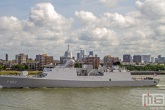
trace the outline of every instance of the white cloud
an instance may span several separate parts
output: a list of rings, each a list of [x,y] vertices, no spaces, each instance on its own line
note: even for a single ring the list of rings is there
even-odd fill
[[[137,24],[138,22],[139,24],[139,20],[134,17],[127,15],[129,16],[124,16],[118,13],[111,13],[107,12],[102,14],[100,18],[95,16],[92,12],[87,12],[83,11],[77,12],[76,10],[75,14],[78,19],[79,17],[79,21],[80,19],[82,23],[83,22],[86,27],[87,25],[91,27],[93,26],[96,27],[113,27],[124,28],[133,26]]]
[[[156,0],[145,0],[144,2],[138,1],[136,3],[137,8],[139,9],[141,13],[149,19],[160,19],[161,17],[165,17],[165,10],[164,9],[165,5],[165,1],[163,0],[158,0],[160,1]]]
[[[164,54],[165,43],[165,25],[164,27],[165,19],[165,10],[164,12],[165,0],[156,1],[158,0],[145,0],[143,2],[138,0],[135,4],[138,10],[132,11],[128,11],[127,13],[123,14],[117,11],[113,13],[105,11],[98,15],[96,11],[84,11],[85,9],[81,11],[75,11],[74,15],[78,18],[73,22],[73,18],[66,18],[60,14],[56,12],[56,11],[51,3],[40,3],[35,5],[31,10],[29,16],[26,20],[20,20],[14,16],[8,17],[6,16],[0,17],[1,22],[0,23],[0,49],[4,52],[11,52],[11,54],[17,54],[21,52],[24,52],[32,55],[46,53],[53,55],[58,58],[55,54],[62,55],[65,50],[66,43],[70,43],[73,47],[71,48],[77,53],[78,48],[82,48],[87,51],[92,50],[99,54],[98,55],[102,57],[107,54],[110,54],[118,56],[126,53],[135,54],[143,54],[147,53],[155,55],[157,53]],[[110,5],[120,1],[104,0],[99,1],[106,4],[110,3]]]
[[[106,6],[111,7],[115,7],[117,4],[119,0],[99,0],[100,2]]]
[[[3,31],[8,30],[12,31],[15,30],[19,30],[23,27],[21,27],[21,23],[17,18],[12,16],[10,17],[3,16],[5,17],[0,17],[1,24],[0,25],[0,29],[1,31],[5,30]],[[17,28],[16,29],[16,27],[17,27]]]
[[[84,40],[88,42],[93,41],[97,41],[99,43],[106,41],[110,42],[106,45],[116,45],[118,44],[118,40],[116,36],[116,33],[114,31],[106,29],[107,28],[98,28],[88,29],[89,28],[85,29],[80,33],[80,40]]]
[[[70,28],[71,24],[71,20],[65,18],[61,15],[57,13],[54,9],[53,5],[50,3],[42,3],[38,4],[34,7],[32,9],[30,13],[29,20],[29,21],[34,23],[36,26],[48,28],[55,31],[59,31],[63,30],[67,29],[66,30]]]
[[[108,13],[104,13],[102,17],[100,19],[100,25],[102,25],[108,27],[114,27],[123,28],[130,27],[136,24],[138,21],[133,18],[134,17],[128,16],[124,16],[118,13],[113,13],[115,14],[110,13],[106,12]]]
[[[155,44],[154,48],[157,47],[155,50],[155,51],[158,50],[158,51],[161,50],[160,46],[163,47],[165,47],[165,45],[159,42],[163,42],[165,41],[164,37],[165,35],[165,31],[164,33],[165,29],[164,27],[165,19],[165,9],[164,11],[165,1],[163,0],[158,0],[160,1],[154,0],[145,0],[144,2],[138,1],[136,3],[137,8],[141,14],[142,21],[143,20],[144,20],[148,22],[148,26],[152,29],[150,30],[155,34],[150,38],[154,39],[154,42],[153,43]],[[156,45],[156,44],[157,41],[157,44],[160,44],[158,45]]]
[[[63,46],[68,34],[71,27],[72,20],[66,18],[59,14],[55,11],[53,6],[49,3],[40,3],[31,9],[29,19],[21,21],[15,17],[9,17],[3,16],[5,17],[0,17],[0,20],[4,22],[0,22],[0,42],[1,44],[0,49],[2,49],[7,52],[10,52],[8,51],[9,49],[12,54],[17,54],[21,52],[37,54],[50,51],[53,51],[49,49],[55,49],[53,48],[51,47],[56,47]],[[57,50],[51,54],[53,54],[58,53],[58,49],[56,49]]]
[[[157,27],[157,34],[162,35],[164,36],[165,34],[165,25],[159,25],[161,26]]]
[[[79,11],[80,12],[76,11],[75,14],[85,25],[88,25],[92,23],[96,22],[97,18],[96,16],[93,16],[95,15],[91,12]]]
[[[89,25],[85,25],[79,29],[79,33],[80,39],[84,41],[89,42],[92,44],[97,45],[97,48],[105,48],[103,49],[106,53],[106,51],[111,51],[112,54],[125,53],[138,54],[146,54],[146,53],[155,55],[155,51],[159,51],[159,52],[163,51],[162,48],[165,47],[164,43],[158,43],[164,41],[165,41],[164,37],[163,36],[165,35],[164,31],[164,27],[161,23],[165,22],[164,15],[164,13],[161,6],[159,7],[160,4],[164,4],[165,2],[164,1],[158,2],[154,0],[147,0],[143,2],[138,1],[136,2],[137,10],[135,11],[131,11],[127,13],[124,16],[123,14],[106,12],[101,15],[96,17],[92,12],[91,16],[92,14],[98,20],[92,20],[95,22],[90,22],[90,20],[85,20],[89,18],[88,17],[81,19],[78,17],[79,18],[81,22],[86,22],[86,24],[91,24]],[[111,50],[109,50],[108,45],[110,45],[111,43]],[[117,49],[119,51],[113,51],[113,49]],[[92,42],[97,41],[95,44]],[[153,19],[155,19],[154,23]],[[153,9],[158,8],[155,10]],[[85,11],[82,12],[86,13]],[[111,34],[108,33],[110,32]],[[112,39],[107,39],[110,38]],[[116,52],[118,53],[113,53]]]

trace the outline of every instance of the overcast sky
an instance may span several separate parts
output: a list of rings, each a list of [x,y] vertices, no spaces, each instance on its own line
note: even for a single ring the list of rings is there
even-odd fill
[[[46,53],[53,56],[57,59],[64,54],[64,52],[67,48],[67,44],[70,44],[70,50],[72,50],[74,57],[80,48],[84,49],[87,55],[89,51],[95,51],[93,52],[102,58],[106,55],[119,56],[121,59],[123,54],[151,54],[152,56],[156,56],[159,54],[165,56],[165,0],[1,0],[0,5],[0,59],[5,59],[5,53],[9,53],[9,59],[14,59],[15,55],[20,53],[24,53],[30,55],[28,56],[34,58],[36,54],[41,54]]]

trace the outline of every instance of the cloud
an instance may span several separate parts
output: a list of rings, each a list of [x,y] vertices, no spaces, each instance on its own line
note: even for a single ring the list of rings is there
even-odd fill
[[[86,26],[89,25],[87,26],[91,25],[89,26],[105,27],[114,27],[123,28],[130,27],[135,25],[140,21],[134,17],[128,15],[127,17],[127,15],[125,16],[118,13],[111,13],[107,12],[102,14],[100,17],[96,17],[92,12],[80,11],[81,12],[76,11],[75,14],[78,19]]]
[[[165,25],[161,25],[157,27],[156,31],[158,35],[160,35],[164,36],[165,34]]]
[[[108,11],[108,9],[99,14],[95,11],[90,11],[91,6],[88,11],[83,10],[77,9],[72,13],[76,16],[72,16],[72,18],[67,18],[62,15],[56,11],[51,3],[39,3],[32,7],[29,14],[28,18],[24,20],[21,20],[13,16],[9,17],[5,16],[0,17],[0,44],[1,42],[0,48],[4,53],[9,52],[12,54],[17,54],[23,52],[32,55],[46,53],[53,55],[58,59],[59,56],[62,55],[66,48],[66,44],[70,43],[75,56],[75,54],[80,47],[87,51],[93,50],[97,54],[102,57],[105,55],[110,54],[117,56],[127,53],[134,54],[144,54],[146,53],[154,55],[158,53],[160,54],[164,54],[165,43],[165,24],[165,14],[164,10],[165,0],[156,1],[158,0],[145,0],[143,1],[135,1],[136,10],[130,10],[124,14],[121,13],[116,10],[112,12]],[[115,4],[119,1],[105,0],[101,0],[99,1],[105,4],[111,3],[110,4]]]
[[[8,52],[8,50],[12,50],[10,52],[13,54],[17,54],[21,52],[29,53],[30,49],[32,54],[34,52],[37,54],[50,51],[48,50],[50,49],[54,49],[51,47],[56,47],[63,44],[65,41],[71,27],[72,21],[70,18],[68,19],[57,13],[54,9],[53,5],[50,3],[40,3],[38,4],[37,4],[32,8],[30,12],[29,17],[27,20],[20,20],[15,17],[9,17],[3,16],[5,17],[0,17],[1,22],[0,25],[0,41],[1,45],[0,49],[4,49],[4,51]],[[57,48],[56,53],[59,52]],[[46,50],[44,49],[47,48]]]
[[[78,11],[80,12],[76,11],[75,13],[76,17],[77,17],[86,25],[92,24],[92,23],[96,22],[97,18],[92,12],[82,11]]]
[[[80,21],[84,24],[81,27],[76,30],[75,31],[77,37],[78,35],[78,40],[75,41],[79,43],[78,44],[84,45],[88,45],[89,47],[87,47],[86,48],[88,51],[88,48],[95,49],[95,47],[100,48],[107,46],[114,46],[119,45],[120,42],[117,35],[115,31],[110,29],[109,27],[114,27],[111,25],[109,26],[110,22],[113,24],[112,22],[120,22],[120,20],[112,21],[108,17],[103,14],[104,15],[100,17],[96,17],[92,12],[84,11],[77,11],[76,10],[75,15],[78,19],[78,21]],[[72,42],[76,42],[72,39]],[[89,45],[94,45],[96,46],[91,46]]]
[[[154,0],[145,0],[144,2],[138,1],[136,1],[136,5],[138,9],[143,15],[149,19],[160,19],[162,16],[164,19],[165,15],[165,9],[164,11],[165,1],[163,0],[158,0],[160,1]]]
[[[137,8],[137,10],[133,11],[131,11],[125,14],[105,12],[99,16],[95,16],[93,12],[87,12],[83,11],[83,13],[90,13],[90,15],[94,16],[95,19],[91,20],[88,17],[82,16],[86,18],[82,18],[78,16],[77,17],[81,22],[85,23],[79,30],[78,35],[80,36],[79,39],[83,41],[90,42],[92,46],[93,45],[97,45],[97,48],[105,48],[103,49],[105,52],[109,51],[113,54],[121,53],[140,54],[146,54],[146,53],[155,55],[155,51],[159,51],[161,55],[163,50],[162,50],[165,46],[163,43],[158,43],[165,41],[164,36],[165,36],[163,23],[165,22],[163,8],[161,4],[164,4],[165,2],[161,0],[160,2],[156,2],[155,0],[145,0],[144,2],[138,1],[135,3]],[[109,50],[108,46],[111,46],[111,50]],[[117,49],[117,51],[113,51],[113,49]],[[90,24],[91,25],[86,25],[86,24]],[[105,1],[103,2],[107,2],[109,1]],[[154,18],[154,23],[153,21]]]
[[[104,42],[106,41],[110,42],[106,45],[116,45],[118,44],[118,40],[116,36],[116,33],[114,31],[106,29],[107,28],[94,28],[92,29],[84,29],[80,34],[80,40],[84,40],[88,42],[92,41],[96,41],[101,44],[103,44],[100,42]]]
[[[9,17],[3,16],[5,17],[0,17],[1,25],[0,24],[0,29],[1,31],[10,30],[11,31],[16,30],[20,30],[22,28],[21,23],[17,18],[12,16],[10,17]],[[15,28],[16,27],[18,28]]]
[[[165,1],[163,0],[158,1],[154,0],[145,0],[144,2],[138,1],[136,2],[136,6],[138,10],[141,14],[141,19],[146,21],[148,25],[151,29],[151,30],[154,34],[151,38],[155,40],[154,45],[155,43],[156,42],[161,45],[157,46],[159,45],[155,45],[155,48],[156,47],[160,47],[156,49],[159,50],[161,50],[160,46],[163,47],[165,47],[165,45],[161,43],[158,42],[164,42],[165,40],[164,38],[165,34],[165,25],[164,27],[165,19],[165,9],[164,11]]]
[[[108,13],[104,13],[102,17],[100,19],[100,25],[103,25],[107,27],[116,27],[123,28],[130,27],[136,24],[137,20],[136,21],[133,17],[129,16],[124,16],[118,13],[114,13],[114,14],[107,12]]]
[[[111,7],[115,7],[117,4],[119,0],[99,0],[100,2],[106,6]]]

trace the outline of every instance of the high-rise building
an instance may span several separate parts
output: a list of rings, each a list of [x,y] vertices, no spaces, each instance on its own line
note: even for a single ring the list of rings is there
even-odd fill
[[[85,50],[81,49],[80,52],[80,60],[83,60],[85,54]]]
[[[100,63],[100,57],[86,57],[84,61],[85,64],[88,64],[93,65],[93,68],[98,68]]]
[[[41,64],[40,65],[39,61],[35,61],[33,62],[28,62],[27,65],[29,70],[38,70],[42,69]]]
[[[65,51],[64,57],[66,58],[70,58],[68,59],[72,58],[72,53],[69,49],[69,45],[68,43],[68,47],[67,51]]]
[[[8,61],[8,54],[6,52],[6,61]]]
[[[151,57],[151,62],[154,63],[155,61],[155,57]]]
[[[142,55],[142,56],[144,63],[148,63],[151,62],[151,55]]]
[[[36,56],[35,61],[38,61],[40,63],[41,67],[45,66],[43,65],[54,64],[54,61],[53,56],[48,56],[47,54],[39,55],[41,54],[37,55]]]
[[[133,58],[133,62],[139,62],[139,63],[143,62],[143,60],[142,55],[134,55]]]
[[[26,64],[28,59],[28,55],[23,54],[25,53],[21,53],[17,55],[16,55],[15,59],[17,64]]]
[[[80,60],[80,53],[77,53],[77,60]]]
[[[161,55],[158,55],[158,58],[155,58],[155,62],[158,63],[165,63],[165,57],[161,57]]]
[[[132,62],[132,56],[129,54],[124,54],[123,57],[123,62]]]
[[[60,62],[61,64],[65,64],[68,59],[72,59],[73,57],[72,58],[72,53],[69,49],[69,45],[68,43],[68,48],[65,52],[64,56],[61,56],[60,58]]]
[[[89,51],[89,57],[93,57],[93,51]]]
[[[120,62],[120,61],[119,57],[113,57],[110,55],[106,55],[108,56],[105,56],[103,60],[104,60],[104,65],[108,66],[106,67],[110,67],[114,64],[112,63]]]
[[[82,61],[86,58],[84,57],[88,57],[88,55],[85,55],[85,50],[82,49],[78,51],[80,52],[77,53],[77,60]]]

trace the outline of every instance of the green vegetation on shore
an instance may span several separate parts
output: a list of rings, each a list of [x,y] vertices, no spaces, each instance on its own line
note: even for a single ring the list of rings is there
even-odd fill
[[[19,75],[21,71],[10,70],[8,71],[0,71],[0,75]],[[37,75],[41,73],[41,71],[28,71],[28,75]]]
[[[138,65],[139,66],[127,65],[121,65],[121,67],[125,67],[127,70],[132,71],[165,71],[165,65],[160,64],[154,65],[148,64],[144,66]]]
[[[30,70],[29,70],[28,66],[23,64],[14,65],[10,68],[6,68],[6,66],[1,64],[0,65],[0,75],[20,75],[21,71],[26,71],[27,70],[28,71],[28,75],[37,75],[41,73],[41,71],[37,70],[38,71]]]
[[[6,66],[2,65],[0,65],[0,70],[2,70],[6,69]]]

